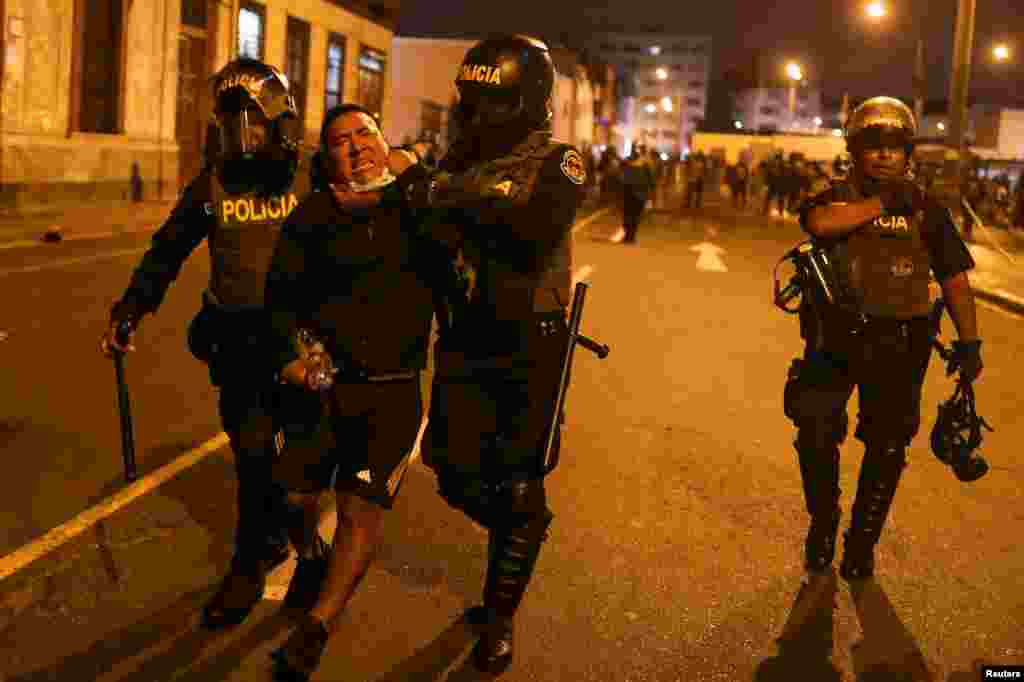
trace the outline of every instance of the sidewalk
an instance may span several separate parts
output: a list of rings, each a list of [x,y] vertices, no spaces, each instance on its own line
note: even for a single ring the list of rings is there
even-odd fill
[[[169,214],[174,205],[173,201],[147,201],[138,203],[123,202],[96,206],[81,207],[49,213],[36,213],[21,215],[0,215],[0,245],[18,245],[29,246],[32,242],[42,242],[48,233],[59,232],[64,239],[80,239],[109,237],[131,232],[156,231]]]

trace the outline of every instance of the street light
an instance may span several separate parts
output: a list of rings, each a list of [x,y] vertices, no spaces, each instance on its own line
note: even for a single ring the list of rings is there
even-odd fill
[[[1005,44],[998,44],[993,49],[993,55],[997,62],[1004,62],[1010,59],[1011,55],[1011,51],[1009,46]]]
[[[877,1],[867,4],[866,11],[869,16],[873,18],[882,18],[887,14],[885,6],[882,2]]]
[[[662,98],[661,103],[662,107],[665,112],[673,112],[673,104],[671,98],[667,96]]]
[[[734,125],[737,130],[742,130],[744,126],[742,122],[738,120],[734,122]]]
[[[786,72],[791,81],[789,92],[789,102],[790,124],[791,129],[795,127],[796,109],[796,88],[798,83],[803,80],[803,73],[800,65],[795,62],[789,62],[786,66]]]
[[[917,38],[915,65],[913,77],[914,107],[915,118],[920,122],[923,116],[925,92],[925,76],[924,45],[923,36]],[[868,4],[865,9],[867,16],[874,20],[883,19],[888,13],[886,6],[879,0],[877,0]]]
[[[653,103],[648,103],[645,107],[645,111],[650,114],[652,114],[656,112],[657,108]]]
[[[659,67],[656,71],[656,75],[659,80],[665,80],[668,78],[668,74],[667,70],[663,67]]]

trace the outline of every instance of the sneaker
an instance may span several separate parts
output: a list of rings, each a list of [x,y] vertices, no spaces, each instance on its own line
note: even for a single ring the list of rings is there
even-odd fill
[[[327,543],[317,534],[314,542],[313,557],[308,559],[304,558],[300,555],[297,561],[296,568],[283,601],[284,605],[288,608],[308,612],[315,604],[318,598],[321,587],[327,573],[332,545]]]

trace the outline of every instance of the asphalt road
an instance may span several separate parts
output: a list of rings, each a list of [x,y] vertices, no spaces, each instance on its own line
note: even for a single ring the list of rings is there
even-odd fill
[[[993,471],[977,484],[962,484],[929,453],[927,437],[937,405],[952,389],[935,359],[925,389],[924,421],[878,552],[878,579],[853,589],[833,576],[801,586],[801,552],[806,520],[789,424],[781,413],[782,387],[790,358],[801,349],[797,325],[769,304],[771,266],[800,237],[795,226],[732,218],[660,216],[647,220],[635,247],[608,242],[615,218],[608,214],[579,233],[575,264],[590,267],[585,333],[613,347],[607,361],[580,352],[568,401],[564,459],[547,486],[556,519],[518,621],[518,657],[502,680],[530,682],[744,680],[976,680],[979,662],[1024,663],[1024,551],[1018,541],[1024,533],[1017,360],[1024,352],[1023,319],[989,308],[978,309],[987,367],[977,389],[980,412],[996,427],[984,444]],[[147,240],[137,236],[0,251],[0,456],[6,464],[0,483],[0,566],[13,572],[0,580],[0,682],[55,680],[269,680],[269,654],[290,628],[273,597],[287,584],[287,568],[274,575],[267,599],[241,628],[212,636],[197,628],[197,616],[229,559],[234,487],[229,451],[222,447],[97,523],[75,533],[30,563],[23,558],[32,541],[123,490],[113,368],[97,347],[110,303],[122,289]],[[316,681],[479,680],[464,660],[473,638],[458,616],[478,599],[484,575],[485,534],[438,499],[432,474],[416,462],[387,522],[386,543],[327,651]],[[145,320],[128,366],[141,475],[162,471],[219,433],[215,399],[204,369],[186,352],[184,336],[209,270],[203,247],[187,263],[157,316]],[[846,510],[852,503],[862,446],[852,439],[845,443],[841,483]]]

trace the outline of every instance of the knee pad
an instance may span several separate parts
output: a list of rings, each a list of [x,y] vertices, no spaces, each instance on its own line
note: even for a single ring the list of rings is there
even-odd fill
[[[477,478],[448,474],[439,477],[439,493],[451,506],[460,510],[477,523],[491,530],[520,528],[542,524],[542,534],[554,517],[546,505],[546,497],[542,479],[519,480],[489,483]]]
[[[794,420],[798,429],[794,445],[798,452],[820,452],[829,450],[842,444],[847,437],[849,420],[845,412],[838,417],[826,420],[822,419],[804,419]]]

